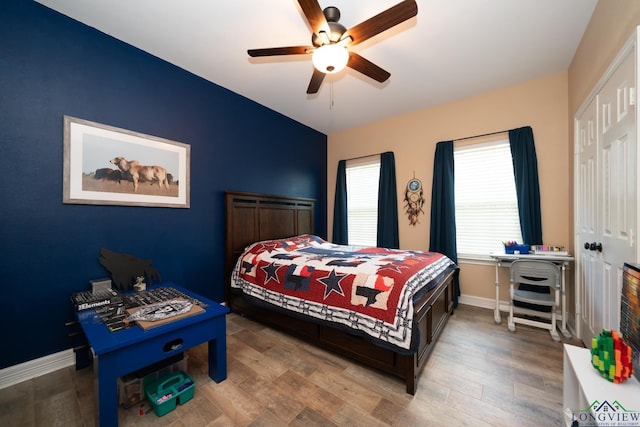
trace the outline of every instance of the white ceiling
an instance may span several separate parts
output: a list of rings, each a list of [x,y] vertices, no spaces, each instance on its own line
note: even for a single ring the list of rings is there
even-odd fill
[[[217,84],[268,107],[326,134],[332,133],[567,70],[598,0],[418,0],[418,16],[351,48],[356,52],[391,73],[389,81],[379,83],[350,69],[326,77],[317,95],[307,95],[306,91],[312,72],[311,55],[262,58],[248,58],[247,49],[305,45],[311,45],[310,28],[296,0],[37,0],[38,2]],[[343,14],[340,23],[349,28],[395,5],[400,0],[319,0],[320,7],[337,6]]]

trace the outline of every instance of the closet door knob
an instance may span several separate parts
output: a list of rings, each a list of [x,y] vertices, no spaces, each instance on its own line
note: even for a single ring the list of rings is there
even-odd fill
[[[598,252],[602,252],[603,248],[602,243],[591,242],[593,243],[585,243],[583,248],[594,251],[597,250]]]

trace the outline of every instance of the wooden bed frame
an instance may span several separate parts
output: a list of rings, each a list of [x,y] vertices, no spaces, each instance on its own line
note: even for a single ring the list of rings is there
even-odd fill
[[[251,304],[240,295],[231,292],[230,279],[234,265],[246,246],[257,241],[283,238],[303,234],[314,234],[314,199],[226,191],[225,195],[226,211],[226,253],[225,257],[226,301],[233,312],[250,317],[313,343],[318,346],[394,375],[405,380],[407,393],[415,394],[418,378],[436,341],[453,311],[453,271],[439,285],[414,304],[414,315],[419,324],[420,344],[417,352],[412,355],[403,355],[370,343],[362,338],[328,326],[310,322],[295,320],[284,314]]]

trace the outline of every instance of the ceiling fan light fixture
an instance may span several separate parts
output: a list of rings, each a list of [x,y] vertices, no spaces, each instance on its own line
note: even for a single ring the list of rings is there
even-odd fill
[[[354,51],[347,50],[417,15],[418,9],[416,0],[404,0],[376,15],[348,29],[338,22],[340,18],[340,12],[338,8],[332,6],[322,10],[318,0],[297,0],[298,5],[301,9],[311,30],[311,45],[267,48],[263,49],[249,49],[248,53],[250,57],[311,54],[314,68],[306,94],[313,94],[317,93],[326,75],[340,72],[347,66],[353,70],[381,83],[385,81],[390,77],[390,73],[364,58]]]
[[[338,72],[345,68],[349,59],[349,53],[345,47],[333,43],[321,46],[313,52],[312,59],[314,66],[318,71],[329,74]]]

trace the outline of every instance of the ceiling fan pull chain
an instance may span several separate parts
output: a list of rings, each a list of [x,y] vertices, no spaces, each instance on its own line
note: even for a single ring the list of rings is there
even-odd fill
[[[333,80],[331,80],[330,83],[330,110],[333,109],[334,103],[334,91]]]

